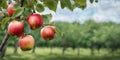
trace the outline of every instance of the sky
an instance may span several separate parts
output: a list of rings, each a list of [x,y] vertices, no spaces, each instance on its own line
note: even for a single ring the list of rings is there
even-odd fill
[[[87,20],[92,19],[96,21],[97,22],[105,22],[110,21],[118,23],[120,23],[120,0],[97,0],[100,2],[96,3],[95,2],[91,4],[89,1],[90,0],[87,0],[87,7],[83,10],[79,8],[76,8],[72,11],[70,11],[70,10],[66,8],[62,9],[60,7],[60,1],[57,7],[57,11],[55,12],[52,11],[46,8],[46,9],[43,13],[47,14],[50,13],[53,15],[51,22],[52,21],[61,21],[70,22],[77,21],[81,23],[83,23]]]

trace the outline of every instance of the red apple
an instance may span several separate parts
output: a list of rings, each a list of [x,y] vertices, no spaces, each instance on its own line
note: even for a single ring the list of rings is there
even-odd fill
[[[19,45],[22,51],[27,51],[32,49],[34,45],[34,38],[30,35],[26,35],[22,36],[19,40]]]
[[[45,26],[45,27],[41,29],[40,33],[42,38],[46,40],[50,40],[54,38],[55,34],[55,30],[53,26]]]
[[[8,28],[8,32],[10,35],[14,35],[18,37],[19,37],[24,34],[24,24],[21,22],[13,20],[13,21],[9,23]]]
[[[29,24],[31,29],[34,30],[35,30],[41,27],[43,23],[43,20],[41,15],[39,14],[34,13],[34,14],[29,15],[27,19],[27,23]]]
[[[15,10],[13,9],[14,5],[14,3],[10,3],[12,4],[8,5],[7,10],[9,16],[11,17],[13,14]]]

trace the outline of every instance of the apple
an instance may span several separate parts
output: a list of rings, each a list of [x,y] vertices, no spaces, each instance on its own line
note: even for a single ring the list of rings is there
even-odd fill
[[[32,30],[35,30],[41,27],[43,23],[43,20],[41,15],[36,13],[29,15],[27,19],[27,22]]]
[[[9,16],[11,17],[13,14],[15,10],[13,9],[14,5],[14,3],[12,3],[8,5],[7,10]]]
[[[40,32],[41,37],[46,40],[50,40],[54,38],[55,34],[55,28],[52,26],[46,26],[42,28]]]
[[[24,34],[24,24],[21,22],[14,20],[10,22],[8,26],[8,33],[11,35],[19,37]]]
[[[20,47],[22,51],[27,51],[31,50],[34,46],[34,38],[30,35],[23,35],[19,40],[18,42]]]

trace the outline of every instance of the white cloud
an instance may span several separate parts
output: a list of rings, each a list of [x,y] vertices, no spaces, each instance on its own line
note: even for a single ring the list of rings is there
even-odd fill
[[[93,15],[92,13],[92,17],[90,18],[92,18],[96,21],[108,21],[119,22],[120,18],[119,20],[120,14],[120,7],[119,9],[120,5],[120,1],[110,0],[103,0],[105,1],[102,0],[100,1],[98,2],[100,3],[91,4],[86,8],[88,9],[92,9],[90,8],[96,9],[96,11]]]
[[[120,18],[119,20],[120,16],[120,1],[118,0],[99,0],[99,2],[97,3],[94,2],[92,5],[90,2],[87,2],[87,8],[84,10],[82,10],[78,8],[74,9],[74,11],[72,12],[66,8],[65,9],[61,9],[60,6],[60,2],[57,9],[57,12],[56,13],[52,11],[47,9],[44,13],[52,13],[53,17],[53,19],[51,20],[58,21],[65,21],[72,22],[76,20],[78,20],[82,23],[88,19],[93,19],[98,22],[108,21],[119,22],[120,22]]]

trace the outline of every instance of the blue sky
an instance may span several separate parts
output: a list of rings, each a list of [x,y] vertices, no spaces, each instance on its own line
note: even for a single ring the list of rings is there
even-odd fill
[[[95,20],[97,22],[103,22],[110,21],[118,23],[120,23],[120,0],[99,0],[98,4],[97,2],[96,4],[95,2],[91,4],[92,3],[88,2],[90,0],[87,0],[87,5],[86,9],[82,10],[79,8],[75,8],[74,11],[71,11],[66,8],[62,9],[60,8],[60,4],[58,4],[57,11],[55,12],[52,11],[47,9],[42,13],[46,13],[45,14],[51,13],[53,16],[51,21],[63,21],[72,22],[76,20],[80,22],[80,23],[84,23],[86,20],[91,19]]]

